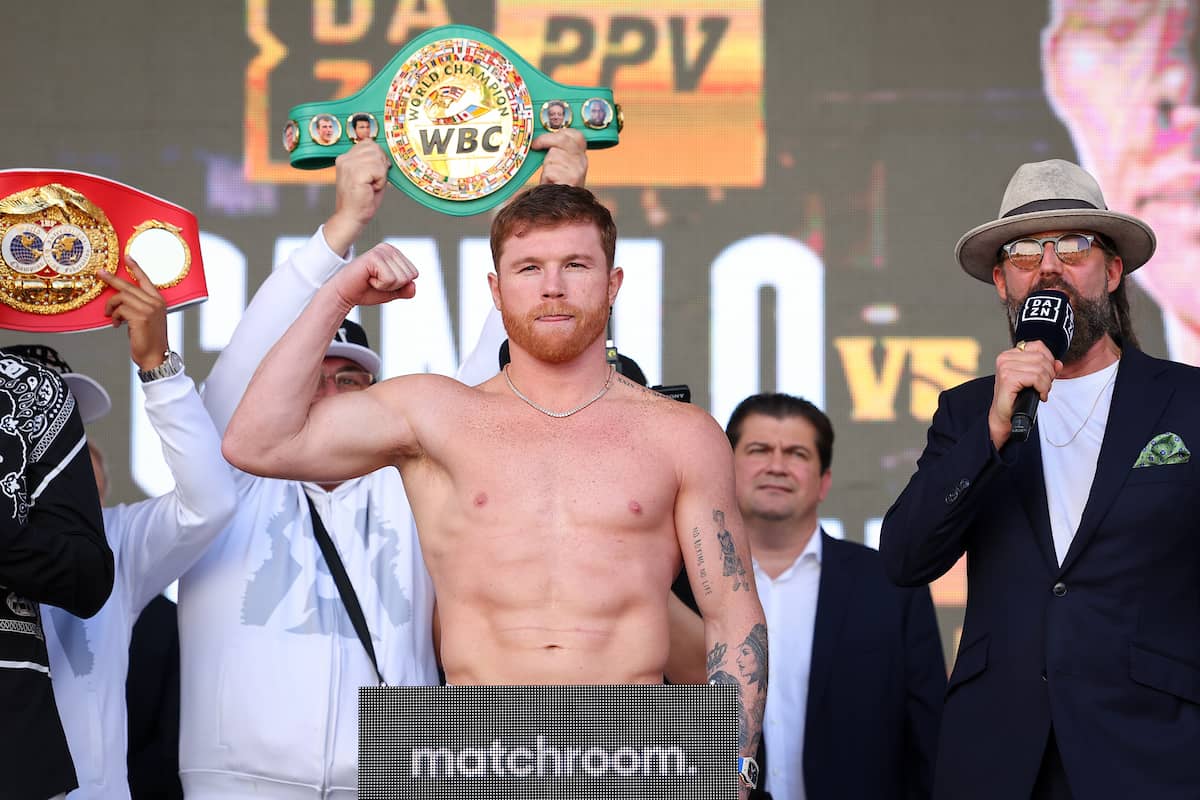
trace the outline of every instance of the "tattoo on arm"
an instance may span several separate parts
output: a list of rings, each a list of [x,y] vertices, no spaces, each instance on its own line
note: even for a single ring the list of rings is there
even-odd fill
[[[766,625],[760,624],[755,625],[740,647],[738,655],[736,659],[741,676],[746,679],[747,685],[756,685],[758,695],[765,695],[767,686],[768,666],[767,632]]]
[[[712,589],[711,583],[708,577],[702,545],[702,533],[699,527],[694,527],[692,533],[693,547],[696,557],[696,563],[698,566],[698,573],[699,583],[702,589],[704,595],[712,595]]]
[[[732,536],[725,526],[725,516],[722,510],[714,509],[713,514],[713,520],[717,528],[717,537],[720,544],[723,560],[723,576],[734,578],[733,592],[739,589],[749,589],[744,566],[740,557],[736,552]]]
[[[707,655],[706,666],[710,683],[719,685],[732,684],[739,686],[739,749],[742,754],[752,754],[758,747],[761,740],[768,679],[768,636],[766,624],[756,622],[732,654],[733,665],[729,665],[730,655],[726,642],[715,642]],[[713,509],[713,517],[721,550],[724,577],[733,577],[733,592],[741,589],[749,592],[751,586],[743,563],[735,547],[732,535],[725,525],[725,513],[719,509]],[[694,545],[699,556],[701,537],[700,529],[693,529]],[[737,674],[730,674],[735,665]]]
[[[709,678],[709,683],[716,685],[740,685],[739,681],[727,672],[719,670],[711,674]]]
[[[756,749],[761,738],[762,724],[765,712],[768,677],[768,650],[766,625],[760,623],[755,625],[739,647],[734,659],[740,676],[741,692],[741,720],[742,726],[740,745],[744,748]],[[752,734],[747,731],[747,722],[752,723],[755,730]]]
[[[727,647],[725,643],[717,642],[707,655],[707,668],[710,683],[720,685],[728,684],[740,686],[739,719],[739,748],[744,752],[757,748],[761,737],[762,722],[764,717],[768,675],[767,627],[761,623],[755,625],[739,647],[734,659],[740,677],[736,677],[725,670],[727,658]],[[751,735],[748,726],[752,721],[757,732]]]
[[[713,674],[720,666],[724,665],[727,645],[723,643],[716,643],[707,655],[706,668],[706,673]]]
[[[739,750],[745,751],[748,743],[745,698],[742,697],[739,707]],[[710,684],[719,685],[730,685],[741,686],[740,682],[726,671],[717,671],[710,674],[709,679]],[[744,689],[742,693],[744,696]]]

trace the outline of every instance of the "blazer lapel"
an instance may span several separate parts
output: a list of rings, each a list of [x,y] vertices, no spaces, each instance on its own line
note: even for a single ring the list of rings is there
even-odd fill
[[[1174,387],[1157,386],[1153,378],[1163,367],[1136,349],[1127,346],[1121,359],[1095,475],[1079,526],[1065,557],[1060,574],[1069,569],[1092,538],[1130,472],[1141,450],[1150,439],[1155,427],[1172,395]]]
[[[845,618],[853,577],[841,564],[845,553],[842,544],[821,530],[822,542],[822,560],[818,591],[818,597],[814,628],[806,711],[806,730],[815,730],[813,715],[828,685],[832,665],[834,648]]]
[[[1048,505],[1043,476],[1043,466],[1040,451],[1040,436],[1035,431],[1026,442],[1021,445],[1016,468],[1012,471],[1017,487],[1017,493],[1020,498],[1030,524],[1030,528],[1047,567],[1051,573],[1057,571],[1058,565],[1049,518]]]

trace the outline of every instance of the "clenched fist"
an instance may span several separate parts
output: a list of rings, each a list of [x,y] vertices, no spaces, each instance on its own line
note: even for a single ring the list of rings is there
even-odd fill
[[[325,225],[324,233],[327,243],[333,251],[340,254],[346,253],[368,223],[373,219],[379,208],[387,185],[387,175],[390,164],[389,158],[378,144],[370,140],[363,140],[336,158],[336,210]]]
[[[541,183],[583,186],[586,176],[588,163],[586,142],[582,133],[573,129],[564,129],[538,135],[530,145],[534,150],[547,150],[542,169]]]
[[[996,366],[993,401],[988,414],[989,432],[995,447],[999,450],[1009,438],[1016,399],[1021,390],[1027,387],[1036,389],[1043,403],[1047,400],[1051,385],[1063,368],[1062,362],[1055,359],[1042,341],[1020,342],[1017,347],[1001,352],[996,359]]]
[[[415,280],[418,276],[418,270],[397,248],[385,243],[380,243],[345,266],[332,280],[332,287],[342,301],[350,307],[356,306],[379,305],[395,299],[413,297],[416,291]]]

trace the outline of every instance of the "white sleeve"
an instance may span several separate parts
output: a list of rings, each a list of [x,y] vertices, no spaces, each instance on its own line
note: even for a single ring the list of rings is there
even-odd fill
[[[320,287],[348,261],[332,251],[325,240],[322,226],[305,244],[291,253],[263,283],[247,307],[227,346],[218,358],[202,389],[203,401],[219,433],[223,434],[250,380],[262,359],[307,305]]]
[[[165,459],[175,481],[175,489],[162,496],[114,508],[107,518],[120,529],[110,532],[110,541],[121,551],[118,559],[119,585],[123,586],[135,617],[145,604],[190,567],[232,518],[237,502],[232,470],[220,454],[220,438],[198,395],[191,378],[183,372],[144,385],[147,416],[161,440]]]
[[[462,363],[455,377],[461,382],[469,386],[474,386],[482,383],[498,374],[499,370],[498,356],[500,347],[507,337],[500,312],[493,307],[489,312],[475,347]]]

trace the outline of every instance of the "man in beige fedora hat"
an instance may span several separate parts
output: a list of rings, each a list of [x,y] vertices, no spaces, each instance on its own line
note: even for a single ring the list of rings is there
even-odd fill
[[[1200,590],[1200,463],[1190,464],[1190,448],[1200,445],[1200,369],[1143,355],[1137,348],[1124,295],[1125,275],[1146,263],[1155,250],[1155,235],[1142,220],[1108,210],[1097,182],[1076,164],[1054,160],[1020,166],[1008,185],[997,218],[966,233],[956,247],[957,262],[974,278],[992,282],[1013,323],[1029,293],[1049,288],[1065,291],[1075,311],[1075,337],[1059,361],[1042,342],[1022,342],[996,356],[996,375],[974,380],[942,394],[915,474],[884,520],[880,546],[889,575],[903,586],[935,580],[967,553],[968,597],[964,630],[947,693],[935,772],[935,798],[1195,797],[1200,779]],[[1014,401],[1022,388],[1035,387],[1042,400],[1032,435],[1024,444],[1010,436]]]

